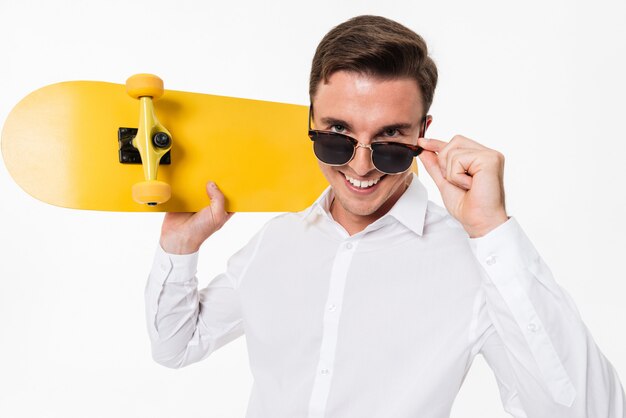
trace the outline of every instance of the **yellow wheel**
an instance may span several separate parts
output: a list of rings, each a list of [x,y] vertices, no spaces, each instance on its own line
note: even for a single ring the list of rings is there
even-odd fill
[[[138,99],[141,97],[151,97],[155,100],[164,94],[164,87],[162,79],[161,79],[155,75],[149,74],[137,74],[128,78],[126,82],[126,91],[132,98]]]
[[[138,203],[153,206],[163,203],[169,200],[171,196],[171,186],[164,182],[153,180],[135,183],[132,188],[132,195],[134,200]]]

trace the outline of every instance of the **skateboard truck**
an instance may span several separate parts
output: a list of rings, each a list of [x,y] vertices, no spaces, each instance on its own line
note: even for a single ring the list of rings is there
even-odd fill
[[[137,128],[121,127],[118,130],[119,158],[119,162],[122,164],[142,164],[141,156],[138,149],[131,144],[137,134],[138,130]],[[171,165],[171,151],[169,151],[160,159],[160,165]]]
[[[133,199],[138,203],[153,206],[168,201],[171,196],[171,188],[169,184],[156,180],[158,167],[162,157],[171,149],[171,135],[157,119],[154,109],[153,101],[159,98],[164,92],[163,82],[159,77],[149,74],[136,74],[126,80],[126,91],[132,97],[140,101],[140,115],[138,129],[133,139],[129,141],[127,136],[126,142],[130,142],[130,145],[138,150],[144,173],[144,181],[134,184],[132,188]],[[118,134],[121,146],[123,145],[122,130],[130,128],[121,128]],[[122,149],[120,147],[120,157],[123,161]],[[124,135],[129,135],[127,130]]]

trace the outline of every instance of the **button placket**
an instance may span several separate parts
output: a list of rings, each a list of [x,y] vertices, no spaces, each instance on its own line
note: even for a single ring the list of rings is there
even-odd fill
[[[324,307],[322,337],[317,368],[318,372],[314,382],[309,405],[309,418],[320,418],[324,417],[330,386],[335,357],[338,335],[338,327],[341,314],[341,308],[346,281],[354,254],[359,240],[351,239],[340,244],[336,252],[330,275],[328,294]]]

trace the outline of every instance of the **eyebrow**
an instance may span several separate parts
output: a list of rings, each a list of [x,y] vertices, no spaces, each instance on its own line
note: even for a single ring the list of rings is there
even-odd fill
[[[321,121],[323,126],[341,125],[351,130],[351,125],[347,122],[343,120],[331,117],[324,117]],[[378,133],[380,133],[390,129],[404,130],[408,130],[413,128],[413,124],[409,123],[396,123],[394,124],[386,125],[378,129]]]
[[[321,119],[321,121],[323,126],[341,125],[349,129],[351,129],[351,127],[349,123],[343,120],[330,117],[325,117]]]

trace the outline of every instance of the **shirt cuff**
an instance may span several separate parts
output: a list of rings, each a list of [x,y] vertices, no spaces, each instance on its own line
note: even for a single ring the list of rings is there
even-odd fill
[[[506,270],[510,270],[511,266],[520,267],[526,267],[537,261],[539,256],[530,240],[526,235],[517,221],[514,217],[510,217],[507,221],[497,227],[482,237],[469,239],[470,246],[477,259],[486,271],[498,276],[502,275],[507,276]],[[505,271],[499,271],[501,266]]]
[[[159,284],[170,283],[181,283],[189,281],[195,277],[197,270],[199,252],[181,255],[177,254],[171,254],[164,251],[162,247],[158,245],[152,268],[153,276]]]

